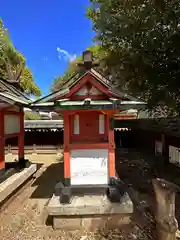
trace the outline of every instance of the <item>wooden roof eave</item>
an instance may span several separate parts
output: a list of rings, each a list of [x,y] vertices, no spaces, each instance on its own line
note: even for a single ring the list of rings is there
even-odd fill
[[[29,101],[28,97],[22,92],[18,89],[13,86],[12,83],[10,83],[5,80],[0,80],[0,86],[1,92],[7,93],[14,96],[14,97],[21,98],[25,101]]]
[[[25,129],[50,129],[63,128],[63,120],[26,120],[25,119],[24,124]]]
[[[54,101],[54,99],[56,99],[58,97],[62,97],[64,96],[70,92],[69,88],[64,88],[66,89],[59,90],[53,93],[51,93],[48,95],[42,98],[35,101],[31,104],[32,106],[36,104],[47,103],[50,99],[50,102]]]
[[[96,110],[100,110],[98,109],[107,110],[116,110],[114,109],[125,111],[133,108],[138,110],[143,109],[144,109],[146,105],[147,104],[143,102],[127,101],[122,101],[118,100],[110,101],[92,101],[88,99],[83,100],[85,101],[73,101],[61,102],[57,101],[54,106],[56,110],[78,110],[76,109],[83,110],[91,110],[89,109]]]
[[[9,97],[5,96],[3,96],[0,92],[0,99],[7,103],[11,105],[15,105],[19,106],[26,107],[30,104],[23,101],[17,100],[15,100]]]
[[[40,103],[42,102],[36,102],[38,103],[34,103],[30,104],[30,108],[33,110],[38,111],[42,111],[47,112],[52,111],[54,110],[55,102],[46,102]]]

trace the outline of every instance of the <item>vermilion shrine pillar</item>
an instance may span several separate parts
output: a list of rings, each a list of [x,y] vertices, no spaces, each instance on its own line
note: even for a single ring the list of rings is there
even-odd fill
[[[114,136],[114,132],[113,119],[111,119],[111,116],[107,116],[108,118],[108,124],[109,122],[108,130],[109,146],[109,177],[115,177],[116,173],[115,172],[115,147]]]
[[[64,173],[65,185],[70,185],[70,175],[71,177],[70,170],[70,150],[69,146],[70,142],[70,117],[67,111],[66,113],[65,111],[64,116]]]
[[[19,114],[20,128],[20,133],[18,137],[18,156],[20,164],[22,162],[24,162],[24,113],[22,110]]]
[[[4,145],[5,141],[4,136],[4,112],[2,111],[0,111],[0,169],[3,169],[5,165],[5,158],[4,153],[5,155],[4,149]]]

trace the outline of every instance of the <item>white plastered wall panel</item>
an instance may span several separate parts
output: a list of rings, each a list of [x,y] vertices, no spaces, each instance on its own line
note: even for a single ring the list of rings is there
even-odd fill
[[[99,117],[99,134],[104,134],[105,132],[105,115],[104,114],[100,114]]]
[[[20,120],[19,116],[15,115],[8,114],[4,116],[4,133],[7,134],[12,134],[19,133],[20,131]]]
[[[108,167],[108,149],[81,149],[79,150],[71,150],[70,157],[71,180],[71,185],[85,185],[89,184],[94,185],[108,184],[108,172],[109,174]]]
[[[77,113],[74,117],[74,134],[76,135],[80,134],[80,130],[79,121],[79,116]]]

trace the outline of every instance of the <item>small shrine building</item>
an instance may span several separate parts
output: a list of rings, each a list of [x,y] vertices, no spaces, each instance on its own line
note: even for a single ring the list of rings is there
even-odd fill
[[[12,83],[9,82],[4,80],[0,80],[0,170],[4,169],[5,167],[5,140],[11,138],[17,137],[18,139],[18,153],[19,163],[23,164],[24,162],[24,113],[23,108],[29,105],[31,101],[26,97],[20,89],[20,88],[15,87]]]
[[[116,113],[130,109],[139,109],[144,107],[145,103],[113,88],[111,82],[94,69],[91,63],[87,56],[87,65],[89,65],[82,74],[78,74],[64,83],[60,90],[52,93],[34,102],[34,103],[30,106],[38,111],[54,111],[63,116],[64,120],[64,186],[95,185],[108,185],[110,178],[115,177],[116,173],[115,168],[115,154],[114,133],[113,118]],[[86,62],[84,58],[84,66]]]

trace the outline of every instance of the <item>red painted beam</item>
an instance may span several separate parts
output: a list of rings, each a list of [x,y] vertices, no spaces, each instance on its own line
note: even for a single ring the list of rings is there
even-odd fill
[[[109,145],[108,143],[73,143],[69,145],[69,149],[71,150],[72,149],[108,149]]]
[[[72,96],[71,100],[83,100],[87,98],[93,99],[96,100],[103,100],[107,99],[107,96],[105,95],[89,95],[81,96],[75,95],[73,96]]]
[[[14,137],[19,137],[20,133],[14,133],[10,134],[5,134],[4,137],[5,139],[16,138]]]
[[[6,110],[8,111],[4,110],[4,114],[9,115],[13,115],[20,116],[21,114],[21,112],[10,111]]]

